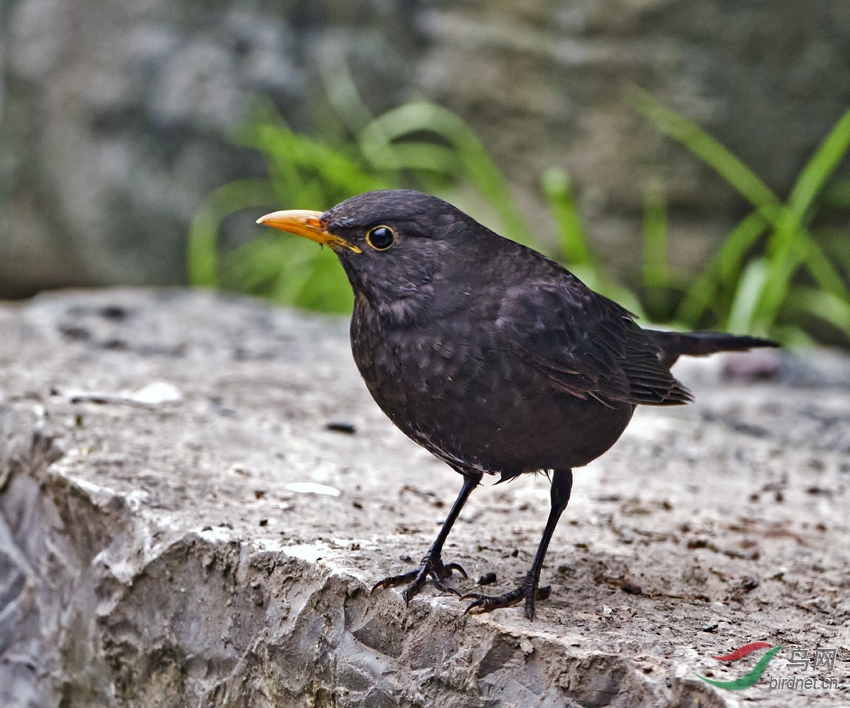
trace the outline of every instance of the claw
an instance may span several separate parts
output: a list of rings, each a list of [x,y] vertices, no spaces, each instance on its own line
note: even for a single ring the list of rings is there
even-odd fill
[[[535,600],[546,600],[551,594],[551,586],[545,586],[539,589],[533,576],[527,575],[518,587],[501,595],[491,596],[476,592],[467,593],[461,596],[460,600],[474,599],[467,607],[464,614],[482,614],[497,609],[511,607],[525,600],[525,615],[529,620],[533,619],[535,611]]]
[[[457,563],[452,562],[443,566],[446,570],[451,571],[456,570],[462,575],[464,579],[468,579],[468,576],[465,570]],[[449,576],[452,574],[449,572]]]
[[[459,598],[461,601],[469,599],[483,599],[486,595],[476,592],[471,592],[461,595]]]
[[[401,593],[406,605],[409,605],[410,599],[417,594],[430,578],[433,585],[439,590],[460,595],[459,591],[445,583],[444,580],[452,576],[453,571],[457,570],[464,578],[468,577],[463,568],[458,563],[443,564],[439,556],[433,557],[426,554],[418,568],[407,573],[387,577],[377,582],[371,590],[372,595],[379,588],[388,588],[409,583],[408,587]]]
[[[432,573],[432,578],[434,586],[439,590],[446,592],[455,594],[459,596],[461,595],[460,591],[455,588],[444,583],[442,579],[435,577]]]
[[[415,581],[418,571],[412,571],[407,573],[393,576],[389,576],[377,582],[372,588],[370,594],[371,596],[379,588],[388,588],[410,582]]]
[[[498,596],[490,596],[479,593],[469,593],[468,596],[477,598],[466,608],[465,613],[481,614],[496,609],[509,607],[519,603],[524,597],[524,588],[521,586],[511,591]]]
[[[463,614],[482,614],[489,611],[487,604],[487,600],[492,598],[481,597],[468,605]]]

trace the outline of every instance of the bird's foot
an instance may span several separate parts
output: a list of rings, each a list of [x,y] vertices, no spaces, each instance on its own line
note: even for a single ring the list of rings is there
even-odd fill
[[[371,592],[374,593],[376,589],[394,587],[405,584],[409,584],[402,594],[402,596],[407,606],[411,598],[418,593],[430,578],[434,586],[439,590],[460,595],[458,590],[443,581],[452,576],[453,571],[458,571],[464,578],[468,577],[463,568],[457,563],[443,564],[442,560],[439,555],[426,554],[418,568],[407,573],[386,577],[374,585]]]
[[[500,608],[510,607],[525,601],[525,614],[529,621],[533,619],[535,611],[535,600],[545,600],[551,595],[551,586],[538,587],[538,581],[530,572],[523,579],[520,585],[515,589],[498,596],[490,596],[479,593],[469,593],[461,596],[460,600],[469,599],[475,600],[467,607],[465,613],[481,614]]]

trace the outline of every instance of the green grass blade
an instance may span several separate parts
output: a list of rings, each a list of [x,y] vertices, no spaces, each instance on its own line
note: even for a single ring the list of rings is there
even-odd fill
[[[835,125],[808,162],[795,183],[788,200],[788,206],[784,209],[768,244],[767,255],[770,262],[769,271],[761,294],[756,316],[765,328],[773,324],[791,285],[791,280],[800,263],[806,261],[812,274],[823,288],[842,298],[848,292],[842,281],[820,249],[808,235],[803,225],[806,214],[816,198],[850,148],[850,110],[848,110]]]
[[[308,278],[295,299],[294,304],[299,307],[323,312],[344,314],[350,313],[353,307],[353,293],[338,259],[331,249],[325,248],[318,252],[313,262],[313,266]]]
[[[223,257],[221,267],[221,284],[223,288],[270,298],[280,304],[297,306],[324,312],[345,313],[350,311],[353,300],[350,287],[336,257],[330,249],[323,249],[315,243],[282,233],[270,232],[260,236]]]
[[[738,285],[726,327],[728,331],[743,334],[747,333],[754,334],[766,334],[766,332],[753,332],[753,319],[759,296],[767,276],[767,264],[764,259],[757,259],[750,262],[745,269]]]
[[[843,332],[846,336],[850,337],[850,302],[824,291],[808,287],[797,287],[790,293],[785,310],[795,314],[803,313],[818,318],[827,322]]]
[[[660,130],[674,139],[682,143],[718,172],[726,181],[750,201],[756,208],[771,207],[778,207],[780,203],[776,196],[753,171],[725,147],[696,124],[660,103],[647,92],[633,85],[627,93],[627,98],[635,109],[649,120]]]
[[[284,168],[288,170],[293,165],[300,168],[308,174],[319,176],[326,184],[336,190],[340,190],[346,196],[375,189],[386,188],[389,183],[364,169],[357,161],[340,152],[306,136],[289,133],[277,136],[275,147],[270,145],[268,150],[275,162],[275,168]],[[309,205],[298,208],[328,208],[331,204]]]
[[[770,335],[772,339],[782,343],[784,347],[803,349],[815,347],[818,343],[800,327],[795,325],[787,325],[777,324],[771,330]]]
[[[298,277],[308,277],[318,247],[310,247],[306,240],[296,241],[297,237],[267,229],[253,240],[226,254],[221,258],[220,279],[223,288],[272,298],[284,304],[292,304],[300,288]],[[279,291],[281,275],[289,288]]]
[[[759,292],[753,295],[751,278],[745,291],[740,289],[733,304],[730,320],[740,326],[745,313],[748,326],[765,332],[771,328],[788,293],[793,278],[802,263],[806,263],[818,283],[828,291],[840,297],[847,291],[840,276],[805,231],[804,220],[815,199],[850,148],[850,111],[844,114],[807,164],[794,186],[786,207],[782,206],[774,195],[754,173],[724,147],[695,124],[662,105],[641,89],[633,88],[629,95],[634,107],[664,132],[685,145],[712,167],[753,204],[774,227],[767,244],[766,269],[760,279]],[[696,298],[691,298],[684,314],[692,316],[696,309]],[[711,288],[702,282],[700,299],[704,300]],[[735,268],[723,268],[730,274]]]
[[[723,306],[723,296],[726,291],[733,291],[744,266],[745,258],[767,227],[767,222],[759,212],[753,212],[739,223],[724,241],[720,249],[686,293],[676,312],[674,319],[692,328],[698,327],[702,318],[707,310],[714,310],[715,314],[720,322],[728,321],[729,309]]]
[[[189,283],[195,286],[217,287],[219,283],[217,242],[219,225],[227,215],[245,208],[274,205],[274,198],[268,181],[259,179],[244,179],[227,184],[213,191],[202,203],[191,223],[188,236],[187,266]]]
[[[807,240],[808,252],[805,259],[806,266],[822,290],[842,299],[850,301],[850,290],[845,283],[845,281],[829,259],[824,250],[812,240]]]
[[[670,276],[667,235],[668,228],[667,219],[667,209],[661,184],[653,184],[647,187],[645,196],[643,226],[642,230],[643,242],[643,270],[644,286],[652,288],[664,288],[670,285]]]
[[[270,285],[266,294],[270,299],[281,304],[296,305],[302,292],[307,286],[313,275],[315,261],[321,251],[315,245],[303,240],[295,241],[299,237],[293,237],[280,244],[276,277]]]
[[[541,184],[551,213],[555,221],[560,248],[565,262],[570,268],[586,267],[597,269],[595,261],[588,246],[583,226],[574,201],[570,180],[566,172],[559,167],[551,167],[544,172],[541,178]]]
[[[768,273],[762,288],[755,314],[762,330],[769,329],[775,321],[792,284],[792,279],[801,266],[805,265],[821,287],[839,297],[850,298],[850,293],[843,279],[819,246],[802,226],[794,227],[795,217],[787,210],[785,220],[774,232],[767,248]]]
[[[789,242],[783,252],[778,256],[773,256],[769,253],[762,259],[765,265],[765,273],[755,297],[755,301],[750,320],[752,330],[763,333],[769,331],[776,319],[783,303],[786,298],[793,278],[799,269],[804,257],[803,250],[798,242]]]
[[[704,314],[716,304],[718,295],[718,283],[714,273],[710,270],[704,270],[686,292],[673,317],[675,321],[680,322],[692,330],[699,327]],[[718,315],[718,319],[725,319],[722,315]]]
[[[460,158],[456,150],[441,145],[412,142],[406,142],[388,145],[372,154],[371,159],[372,165],[379,170],[389,171],[393,170],[428,171],[447,176],[456,176],[461,173],[462,165]]]
[[[796,181],[788,200],[788,206],[795,217],[801,221],[815,199],[850,149],[850,109],[843,114],[806,165]]]
[[[757,211],[750,214],[738,224],[724,241],[718,254],[717,261],[720,279],[724,286],[729,287],[734,286],[743,270],[746,257],[753,248],[759,238],[768,228],[768,224],[762,213]]]

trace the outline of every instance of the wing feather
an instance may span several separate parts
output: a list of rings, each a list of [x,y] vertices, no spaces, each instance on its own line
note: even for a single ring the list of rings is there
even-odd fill
[[[659,348],[655,340],[635,323],[631,314],[615,303],[591,291],[567,271],[560,271],[562,277],[555,282],[549,279],[532,283],[526,282],[507,291],[502,301],[496,325],[503,345],[543,374],[558,389],[581,398],[593,397],[608,405],[623,403],[657,405],[674,405],[691,401],[690,393],[673,376],[661,360]]]

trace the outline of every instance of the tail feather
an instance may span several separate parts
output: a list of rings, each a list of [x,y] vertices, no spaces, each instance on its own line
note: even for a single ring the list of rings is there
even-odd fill
[[[648,330],[655,340],[659,347],[659,357],[664,365],[669,367],[673,365],[681,355],[694,356],[703,356],[726,351],[746,351],[752,348],[767,347],[777,347],[781,345],[774,341],[757,337],[736,335],[714,332],[706,332],[684,333]]]

